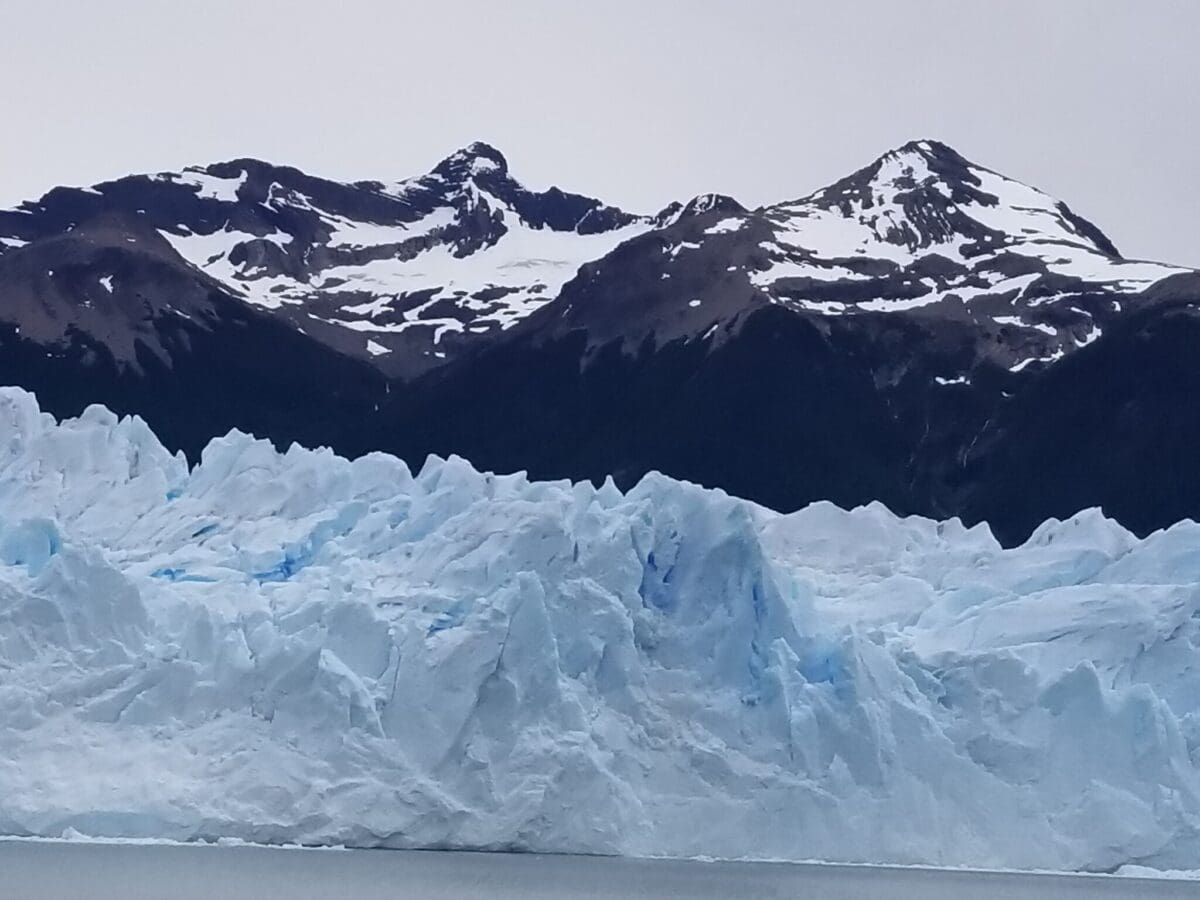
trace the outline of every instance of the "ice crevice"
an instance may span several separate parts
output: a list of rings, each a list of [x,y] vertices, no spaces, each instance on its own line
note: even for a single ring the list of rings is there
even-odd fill
[[[654,473],[629,490],[476,472],[465,460],[432,458],[416,473],[382,453],[347,461],[326,450],[286,450],[235,432],[212,442],[195,468],[163,448],[143,422],[94,407],[62,423],[41,412],[31,394],[0,388],[0,830],[14,834],[203,839],[230,836],[253,841],[778,858],[1105,870],[1129,863],[1173,869],[1200,868],[1200,527],[1188,521],[1140,540],[1094,510],[1042,525],[1024,546],[1004,551],[985,527],[894,516],[878,503],[848,511],[820,502],[788,516]]]

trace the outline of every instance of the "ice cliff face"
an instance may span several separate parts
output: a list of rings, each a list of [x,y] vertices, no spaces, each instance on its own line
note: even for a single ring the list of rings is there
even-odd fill
[[[1002,551],[985,528],[894,517],[879,505],[846,512],[821,503],[789,516],[654,475],[630,491],[481,474],[461,459],[432,460],[415,476],[397,459],[376,454],[351,462],[323,451],[275,449],[236,432],[211,444],[194,470],[164,450],[144,424],[96,408],[58,425],[24,391],[0,391],[0,832],[54,836],[69,828],[96,835],[503,848],[611,853],[774,857],[1103,869],[1131,862],[1179,869],[1200,866],[1200,591],[1200,527],[1186,522],[1141,541],[1097,514],[1046,524],[1020,549]]]

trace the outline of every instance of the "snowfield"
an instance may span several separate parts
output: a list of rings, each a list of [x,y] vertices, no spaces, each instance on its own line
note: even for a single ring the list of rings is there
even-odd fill
[[[1200,527],[1188,521],[1141,541],[1094,511],[1043,526],[1024,547],[1003,551],[985,528],[896,517],[878,505],[847,512],[822,503],[788,516],[669,478],[651,475],[630,491],[478,473],[461,459],[430,460],[418,474],[383,454],[348,462],[326,451],[276,450],[237,432],[211,443],[195,469],[164,450],[144,423],[95,407],[59,425],[26,392],[4,388],[0,393],[0,832],[19,835],[196,838],[405,847],[464,847],[1105,870],[1127,865],[1186,870],[1200,867]]]

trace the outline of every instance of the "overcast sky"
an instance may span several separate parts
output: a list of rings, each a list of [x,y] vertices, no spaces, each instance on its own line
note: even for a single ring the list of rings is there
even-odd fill
[[[136,171],[156,171],[239,156],[256,156],[334,178],[396,179],[425,171],[454,148],[479,138],[500,147],[517,178],[538,189],[554,183],[638,212],[709,190],[731,193],[748,206],[807,194],[913,137],[938,137],[975,161],[1048,191],[1103,228],[1126,256],[1200,265],[1200,3],[1195,0],[878,0],[737,0],[602,0],[456,0],[452,2],[93,0],[0,0],[0,122],[0,205],[39,195],[54,184],[86,184]]]

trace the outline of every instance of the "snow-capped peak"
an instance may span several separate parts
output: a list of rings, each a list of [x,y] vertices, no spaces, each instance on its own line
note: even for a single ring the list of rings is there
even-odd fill
[[[484,142],[476,141],[454,152],[441,161],[433,170],[433,174],[451,181],[460,181],[470,178],[483,176],[504,177],[508,175],[508,164],[504,156],[494,147]]]
[[[744,206],[731,196],[710,192],[697,195],[684,204],[674,201],[654,216],[652,220],[657,227],[668,227],[688,218],[708,215],[712,213],[723,213],[727,215],[744,215],[747,211]]]
[[[188,261],[254,305],[270,309],[340,349],[360,353],[390,372],[419,373],[454,355],[461,346],[509,327],[552,300],[583,263],[600,257],[651,223],[588,197],[559,190],[531,191],[511,176],[504,155],[486,142],[474,142],[442,159],[429,173],[390,183],[368,181],[345,185],[247,159],[153,177],[151,184],[177,199],[136,201],[137,205],[174,212],[181,184],[205,202],[203,210],[155,225],[170,244]]]
[[[723,194],[710,192],[697,195],[683,207],[682,215],[702,215],[714,212],[720,212],[738,214],[746,212],[745,208],[733,197]]]
[[[1112,257],[1120,256],[1110,240],[1093,225],[1072,212],[1064,203],[1034,188],[973,163],[944,143],[927,139],[909,142],[884,154],[866,167],[809,196],[780,208],[802,214],[807,210],[834,213],[868,227],[878,241],[916,252],[938,246],[967,244],[974,255],[1002,245],[1036,240],[1065,241],[1085,251]]]
[[[971,181],[969,162],[948,145],[932,140],[915,140],[888,151],[869,165],[811,196],[815,199],[835,199],[849,192],[849,188],[868,189],[877,194],[882,194],[931,188],[946,193],[963,184]]]
[[[133,230],[161,236],[186,261],[248,303],[269,310],[342,352],[361,355],[392,374],[420,373],[557,300],[585,263],[598,263],[620,245],[645,233],[643,269],[632,269],[626,253],[588,290],[604,296],[586,309],[612,321],[600,331],[629,332],[648,296],[660,298],[681,330],[707,333],[719,311],[764,301],[819,315],[906,311],[938,304],[946,316],[974,319],[990,348],[999,329],[1020,332],[1020,354],[999,361],[1008,368],[1057,357],[1095,339],[1129,294],[1185,269],[1123,260],[1104,234],[1057,199],[974,163],[944,143],[926,138],[903,144],[837,182],[800,199],[749,211],[726,194],[704,193],[650,217],[633,215],[592,198],[558,189],[530,190],[513,177],[503,153],[484,141],[472,142],[442,159],[430,172],[398,181],[335,182],[249,158],[149,176],[134,176],[84,189],[61,188],[0,217],[0,256],[27,252],[26,246],[104,217],[116,220],[121,246],[137,243]],[[627,312],[614,296],[632,282]],[[653,310],[648,319],[664,335],[663,317]]]
[[[789,260],[826,268],[814,276],[827,281],[850,260],[877,260],[906,270],[931,257],[961,269],[966,296],[994,286],[998,275],[1055,274],[1096,286],[1122,289],[1152,282],[1180,270],[1168,266],[1124,262],[1107,236],[1058,200],[1034,188],[973,163],[942,142],[919,139],[888,152],[864,168],[804,198],[764,209],[764,214],[778,228],[778,244],[786,249]]]
[[[710,272],[745,273],[761,299],[809,314],[834,315],[909,311],[938,305],[941,317],[973,320],[995,362],[1011,369],[1059,357],[1098,338],[1107,316],[1120,311],[1122,294],[1135,293],[1164,278],[1186,270],[1166,265],[1123,260],[1105,235],[1055,197],[970,161],[945,143],[924,138],[903,144],[835,183],[800,199],[746,212],[732,206],[725,220],[702,228],[689,227],[683,207],[670,208],[658,217],[661,226],[686,229],[663,244],[673,268],[660,278],[671,285],[690,284],[680,265],[696,260],[690,296],[672,298],[676,307],[713,280]],[[696,213],[713,205],[701,196],[686,208]],[[683,327],[707,329],[706,317],[688,318]],[[959,379],[964,373],[956,371],[942,377]],[[730,261],[718,267],[713,257]]]

